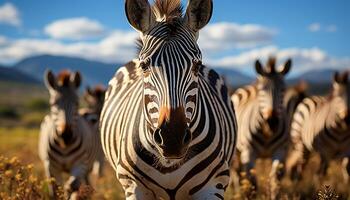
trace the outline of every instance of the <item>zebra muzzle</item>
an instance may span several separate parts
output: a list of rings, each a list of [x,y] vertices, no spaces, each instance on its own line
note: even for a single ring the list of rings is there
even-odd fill
[[[184,157],[188,149],[190,143],[192,139],[192,134],[187,128],[184,132],[184,134],[175,133],[171,131],[161,130],[163,129],[157,129],[154,133],[153,138],[158,151],[164,157],[168,159],[180,159]]]

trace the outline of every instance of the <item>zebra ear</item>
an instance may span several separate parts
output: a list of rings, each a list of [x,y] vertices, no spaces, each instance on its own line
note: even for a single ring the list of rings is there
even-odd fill
[[[155,17],[153,13],[150,5],[148,1],[149,0],[125,0],[125,10],[127,18],[131,26],[138,31],[144,33],[151,28],[155,21]]]
[[[340,83],[341,81],[340,77],[339,72],[336,71],[333,76],[333,81],[337,83]]]
[[[57,87],[57,85],[55,77],[52,71],[50,70],[46,70],[45,74],[44,75],[44,82],[46,87],[50,90],[55,90]]]
[[[292,60],[290,59],[288,59],[285,64],[283,68],[280,73],[283,75],[285,75],[290,71],[292,64]]]
[[[196,32],[203,28],[204,26],[208,24],[211,18],[213,10],[213,4],[212,0],[189,0],[186,12],[185,19],[190,28]]]
[[[346,84],[348,81],[348,73],[346,70],[344,73],[343,71],[342,78],[342,82]]]
[[[92,96],[94,95],[92,94],[94,94],[92,90],[88,85],[86,88],[86,94]]]
[[[81,84],[81,76],[79,72],[78,71],[76,72],[75,73],[71,75],[70,80],[73,85],[75,88],[79,88]]]
[[[256,72],[260,75],[265,76],[266,74],[262,65],[259,60],[256,60],[255,65]]]

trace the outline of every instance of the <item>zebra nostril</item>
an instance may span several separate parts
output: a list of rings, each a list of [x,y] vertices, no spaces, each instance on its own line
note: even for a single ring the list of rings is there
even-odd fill
[[[164,145],[163,144],[163,139],[161,135],[161,129],[156,129],[158,130],[155,130],[153,137],[156,144],[160,146]]]
[[[183,140],[183,145],[188,145],[190,142],[192,138],[191,133],[189,129],[186,129],[185,134]]]

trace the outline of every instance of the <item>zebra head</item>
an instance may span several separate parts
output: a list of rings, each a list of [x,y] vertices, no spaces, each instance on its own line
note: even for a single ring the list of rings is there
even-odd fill
[[[68,70],[64,70],[59,73],[56,78],[52,71],[48,70],[45,74],[44,78],[46,87],[49,91],[50,97],[50,102],[51,116],[53,120],[56,129],[56,133],[60,136],[66,137],[71,135],[72,128],[73,128],[77,119],[78,113],[78,103],[79,99],[77,91],[81,83],[81,77],[79,72],[72,73]]]
[[[275,58],[270,58],[267,62],[267,66],[264,68],[258,59],[256,62],[255,66],[257,74],[258,74],[257,79],[257,86],[258,92],[257,92],[259,108],[261,114],[264,120],[267,121],[271,128],[276,128],[280,121],[284,110],[283,101],[285,88],[285,84],[284,77],[289,71],[291,67],[291,61],[290,59],[284,64],[282,69],[277,70],[275,66],[276,60]]]
[[[98,85],[93,88],[87,87],[86,90],[84,94],[84,99],[87,104],[88,108],[92,110],[92,111],[96,113],[100,113],[102,109],[103,106],[106,89],[105,87],[101,85]]]
[[[149,133],[146,136],[162,157],[168,159],[179,159],[185,156],[192,138],[190,127],[196,108],[198,96],[198,76],[201,65],[201,61],[202,55],[197,43],[198,35],[199,30],[205,26],[210,20],[212,12],[212,0],[190,0],[185,15],[182,15],[181,0],[156,0],[154,5],[151,7],[147,0],[127,0],[125,5],[127,17],[129,22],[140,34],[142,45],[139,55],[140,65],[140,70],[143,75],[143,83],[144,113],[148,126]]]
[[[336,111],[338,116],[341,120],[345,120],[345,121],[349,127],[350,125],[350,84],[348,78],[348,72],[340,73],[336,72],[334,75],[333,80],[333,88],[332,95],[333,107],[332,109]]]

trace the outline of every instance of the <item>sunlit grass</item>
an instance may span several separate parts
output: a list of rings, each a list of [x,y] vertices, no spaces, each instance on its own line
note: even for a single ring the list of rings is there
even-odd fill
[[[25,128],[17,127],[15,128],[0,128],[0,154],[9,158],[15,157],[20,160],[23,166],[32,165],[31,174],[41,180],[45,180],[43,170],[43,166],[39,158],[37,153],[39,130],[38,128]],[[314,175],[317,170],[319,163],[318,157],[313,156],[309,162],[308,166],[305,170],[304,179],[295,186],[289,179],[283,179],[281,183],[280,199],[315,199],[320,197],[326,186],[315,182]],[[269,168],[271,161],[264,161],[258,160],[256,169],[257,181],[260,186],[257,190],[251,187],[249,180],[243,178],[239,188],[233,188],[231,184],[228,188],[224,198],[229,200],[250,199],[267,200],[271,198],[269,193],[268,180]],[[91,176],[93,190],[92,195],[92,199],[124,199],[124,194],[121,187],[116,178],[114,170],[107,164],[105,174],[101,179]],[[349,195],[350,189],[349,185],[343,183],[340,167],[338,163],[332,163],[328,171],[328,175],[325,179],[325,183],[331,186],[333,192],[339,195],[340,199],[350,199]],[[41,192],[43,196],[48,195],[45,189],[45,185],[40,185],[37,190]],[[13,167],[12,172],[17,169]],[[19,187],[19,185],[14,185],[14,187]]]

